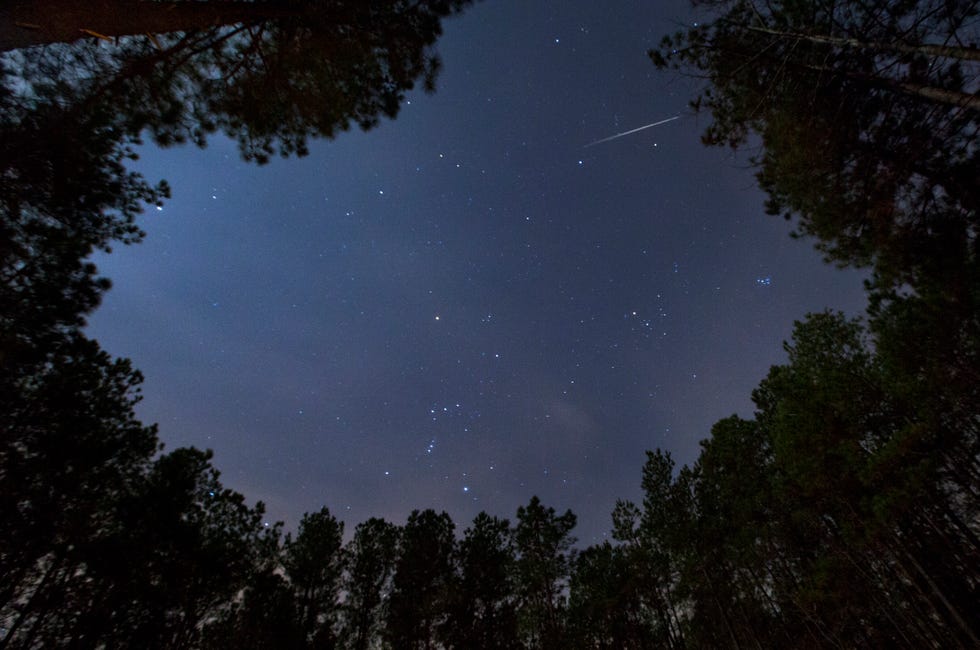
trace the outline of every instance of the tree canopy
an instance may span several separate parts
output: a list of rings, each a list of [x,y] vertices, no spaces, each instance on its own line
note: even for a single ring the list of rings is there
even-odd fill
[[[193,647],[280,638],[299,645],[327,643],[336,634],[342,526],[325,511],[308,517],[294,541],[263,520],[263,507],[221,486],[209,452],[182,448],[163,454],[154,426],[144,426],[135,415],[142,378],[127,360],[112,359],[81,331],[109,284],[88,259],[93,251],[142,239],[136,218],[147,205],[160,205],[170,194],[165,182],[152,184],[133,168],[145,135],[164,146],[190,141],[202,146],[218,130],[239,141],[244,158],[264,163],[272,154],[303,155],[310,137],[331,137],[353,125],[366,129],[397,113],[404,94],[419,83],[431,91],[439,65],[433,48],[443,19],[470,3],[466,0],[360,2],[102,2],[86,5],[55,0],[37,3],[9,2],[0,7],[0,318],[0,513],[7,525],[0,546],[0,647]],[[292,601],[293,585],[302,585],[302,597]],[[335,564],[320,563],[332,548]]]
[[[980,265],[977,254],[977,11],[976,2],[767,3],[735,0],[707,3],[715,18],[665,40],[654,62],[704,74],[709,82],[694,104],[712,112],[708,144],[761,145],[754,159],[772,212],[789,215],[837,262],[872,266],[871,305],[864,319],[827,311],[796,322],[784,363],[773,367],[752,394],[755,413],[717,421],[693,462],[680,468],[666,450],[648,451],[640,478],[642,501],[615,504],[610,541],[577,548],[574,512],[560,513],[533,496],[511,521],[481,512],[459,536],[448,513],[415,509],[403,525],[369,518],[345,540],[345,525],[326,508],[304,516],[294,534],[264,520],[264,507],[223,486],[210,451],[185,448],[164,452],[155,429],[136,418],[142,378],[129,361],[111,357],[81,331],[108,284],[87,259],[92,250],[140,240],[137,214],[168,196],[167,184],[151,184],[131,168],[143,135],[165,145],[189,141],[202,145],[217,130],[236,139],[248,160],[305,153],[307,140],[394,116],[405,92],[419,82],[430,88],[438,66],[432,50],[442,19],[469,4],[464,0],[358,2],[143,2],[115,0],[88,5],[53,0],[9,3],[0,12],[0,302],[0,521],[0,647],[429,648],[980,647],[980,575]]]
[[[705,143],[739,148],[761,140],[761,148],[753,156],[761,187],[769,194],[768,212],[799,218],[799,233],[817,237],[820,247],[837,262],[873,266],[883,284],[894,285],[958,266],[949,256],[975,255],[980,181],[976,143],[980,110],[980,57],[976,2],[882,2],[852,3],[788,2],[757,3],[751,0],[727,0],[704,4],[711,12],[705,21],[667,38],[650,55],[660,68],[673,68],[703,78],[706,82],[692,106],[710,112],[713,120],[704,135]]]
[[[0,362],[28,340],[41,341],[40,331],[77,327],[109,285],[86,260],[93,250],[139,241],[143,235],[134,220],[146,205],[160,205],[170,194],[166,183],[151,184],[133,168],[142,139],[147,135],[162,146],[191,141],[203,147],[209,134],[219,131],[238,141],[244,158],[264,163],[273,155],[305,155],[309,137],[332,137],[354,125],[368,130],[385,117],[395,117],[405,93],[419,83],[431,91],[439,65],[434,49],[443,18],[464,9],[469,0],[358,2],[148,2],[124,0],[81,6],[54,0],[44,3],[8,3],[0,13],[0,33],[27,32],[44,45],[13,50],[0,56],[0,324]]]

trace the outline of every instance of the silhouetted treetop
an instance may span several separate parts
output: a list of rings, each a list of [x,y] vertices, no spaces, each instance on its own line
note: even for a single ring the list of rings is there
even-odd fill
[[[328,2],[289,0],[261,2],[151,2],[119,0],[82,5],[58,1],[15,4],[0,13],[2,33],[28,31],[35,41],[50,45],[24,49],[7,57],[21,70],[24,87],[15,91],[25,99],[57,99],[41,94],[57,90],[58,103],[77,112],[91,112],[97,104],[115,113],[114,126],[134,137],[147,128],[162,145],[191,139],[202,145],[206,135],[220,128],[240,142],[244,156],[264,162],[275,150],[282,154],[305,153],[306,137],[334,135],[354,123],[365,129],[375,125],[381,116],[394,117],[405,92],[420,82],[431,91],[439,64],[432,47],[441,32],[441,20],[468,5],[472,0],[357,2]],[[6,49],[24,44],[11,37],[0,46]]]
[[[13,2],[0,7],[0,41],[6,46],[45,44],[0,53],[0,329],[0,361],[37,332],[80,327],[108,285],[85,260],[96,249],[108,250],[112,242],[133,243],[143,237],[134,220],[146,205],[159,204],[170,195],[166,183],[152,184],[131,168],[144,134],[163,146],[191,141],[203,147],[209,135],[219,130],[238,141],[244,158],[265,163],[274,153],[304,155],[308,137],[332,137],[354,124],[368,130],[384,116],[395,117],[405,93],[419,83],[431,91],[439,65],[433,46],[441,30],[441,20],[468,5],[471,0],[384,1],[148,2],[129,0],[77,3],[54,0],[47,2]],[[11,34],[29,33],[32,43],[17,41]]]
[[[672,67],[707,79],[692,106],[710,111],[713,120],[703,135],[706,144],[742,147],[752,132],[761,136],[762,147],[753,156],[761,186],[769,195],[768,212],[799,217],[799,232],[818,237],[820,247],[833,259],[846,264],[873,265],[884,284],[907,281],[929,271],[955,241],[975,237],[980,199],[980,160],[975,146],[980,117],[980,53],[976,2],[928,0],[917,2],[818,3],[814,1],[758,3],[746,0],[703,3],[712,13],[710,20],[666,38],[650,56],[659,67]]]

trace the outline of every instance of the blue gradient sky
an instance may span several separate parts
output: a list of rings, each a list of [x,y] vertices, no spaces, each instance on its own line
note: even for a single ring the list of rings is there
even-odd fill
[[[354,131],[312,144],[310,156],[259,167],[241,162],[233,142],[217,138],[205,149],[145,150],[137,167],[150,179],[167,178],[175,197],[142,220],[147,240],[97,259],[114,286],[88,329],[113,354],[130,357],[146,376],[141,417],[158,423],[165,444],[214,448],[226,484],[268,504],[269,518],[294,526],[303,512],[327,506],[349,525],[379,515],[401,524],[412,508],[446,509],[461,529],[481,510],[509,517],[532,496],[579,515],[578,537],[585,544],[604,538],[616,498],[637,498],[644,450],[661,447],[690,463],[714,421],[733,413],[751,416],[750,392],[782,352],[795,318],[829,307],[856,313],[863,305],[860,276],[825,265],[810,242],[790,239],[791,224],[764,214],[747,155],[703,148],[698,138],[708,119],[687,110],[694,82],[655,71],[645,53],[665,34],[695,19],[682,3],[489,0],[448,22],[438,48],[445,64],[434,95],[412,94],[397,118],[368,133]],[[681,119],[586,149],[589,142],[676,115]]]

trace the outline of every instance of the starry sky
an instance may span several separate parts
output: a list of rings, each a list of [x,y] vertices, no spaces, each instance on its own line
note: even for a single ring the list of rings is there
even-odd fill
[[[576,535],[584,545],[604,539],[617,498],[637,499],[645,449],[665,448],[681,463],[691,462],[714,422],[733,413],[751,417],[750,392],[782,353],[795,318],[829,307],[857,314],[864,306],[860,275],[826,265],[809,241],[792,240],[787,222],[765,215],[746,152],[703,148],[699,139],[708,118],[692,114],[687,105],[697,82],[656,71],[645,54],[663,35],[697,19],[684,1],[489,0],[448,21],[437,47],[444,65],[435,94],[412,93],[396,118],[367,133],[352,131],[312,144],[310,156],[257,166],[241,162],[234,142],[215,137],[207,149],[146,147],[137,166],[150,180],[168,179],[175,197],[142,219],[146,240],[95,260],[114,284],[88,330],[110,353],[131,358],[147,377],[139,416],[157,424],[168,449],[187,444],[212,449],[225,484],[267,504],[269,518],[294,528],[302,514],[326,505],[349,526],[376,515],[401,524],[413,508],[449,511],[461,531],[480,510],[509,517],[534,494],[560,511],[570,507],[579,517]],[[680,119],[592,146],[593,141],[675,116]]]

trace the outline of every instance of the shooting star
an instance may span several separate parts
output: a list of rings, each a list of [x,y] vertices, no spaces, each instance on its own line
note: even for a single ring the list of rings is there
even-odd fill
[[[630,130],[607,137],[590,143],[582,148],[586,148],[603,143],[641,131],[653,127],[667,123],[680,118],[680,114],[672,117]]]

